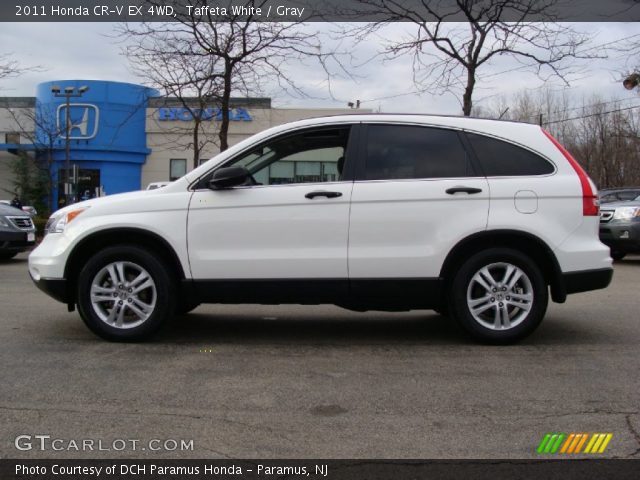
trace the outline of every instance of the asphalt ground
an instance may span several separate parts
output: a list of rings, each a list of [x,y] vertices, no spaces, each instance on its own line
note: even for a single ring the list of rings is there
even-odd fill
[[[612,432],[613,437],[602,457],[640,457],[640,256],[616,262],[614,280],[609,289],[570,296],[565,305],[551,304],[545,321],[533,335],[517,346],[499,347],[477,345],[465,338],[449,320],[429,310],[404,313],[352,313],[333,306],[204,306],[180,318],[151,342],[140,344],[113,344],[96,338],[75,314],[37,290],[28,277],[26,254],[0,265],[0,458],[514,458],[540,458],[535,450],[546,432]],[[93,450],[77,451],[83,440],[93,440]],[[49,435],[43,451],[37,435]],[[185,439],[187,451],[174,446]]]

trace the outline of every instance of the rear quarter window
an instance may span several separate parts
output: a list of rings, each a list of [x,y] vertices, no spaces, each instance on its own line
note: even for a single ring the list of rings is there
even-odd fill
[[[487,177],[504,176],[524,176],[547,175],[553,173],[555,169],[554,165],[540,156],[530,151],[516,145],[500,140],[486,136],[477,134],[467,133],[467,136],[478,159],[480,166]]]

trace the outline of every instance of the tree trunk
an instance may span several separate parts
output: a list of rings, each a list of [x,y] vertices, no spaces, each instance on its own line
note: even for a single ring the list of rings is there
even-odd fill
[[[463,96],[463,115],[467,117],[471,115],[472,108],[473,104],[472,101],[472,97],[476,81],[475,76],[475,69],[467,69],[467,82],[465,90]]]
[[[201,119],[196,119],[194,116],[195,123],[193,131],[193,169],[197,168],[199,165],[200,150],[199,145],[199,131],[200,123]]]
[[[220,152],[225,151],[228,147],[228,135],[230,116],[230,112],[229,112],[231,92],[232,74],[232,67],[229,61],[225,61],[224,86],[221,101],[221,110],[222,118],[219,135],[220,143]]]

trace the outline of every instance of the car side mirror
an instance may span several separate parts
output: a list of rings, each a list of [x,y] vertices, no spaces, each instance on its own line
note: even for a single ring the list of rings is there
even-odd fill
[[[213,190],[226,189],[245,184],[250,177],[250,173],[244,166],[232,166],[219,169],[220,170],[215,171],[208,184],[209,188]]]

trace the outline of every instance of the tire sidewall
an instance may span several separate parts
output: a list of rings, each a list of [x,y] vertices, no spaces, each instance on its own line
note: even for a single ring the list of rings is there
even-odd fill
[[[456,273],[451,285],[449,309],[460,326],[468,333],[475,338],[486,343],[499,344],[513,343],[526,337],[536,329],[545,315],[548,303],[548,288],[540,269],[529,257],[516,250],[505,248],[493,248],[478,253],[469,258]],[[533,305],[527,317],[517,326],[507,330],[492,330],[485,327],[476,321],[471,313],[467,304],[467,289],[472,278],[481,268],[490,264],[501,262],[511,263],[524,271],[531,281],[534,296]]]
[[[77,284],[77,303],[79,312],[86,325],[97,335],[111,341],[139,341],[147,338],[161,328],[164,323],[172,316],[175,308],[175,301],[172,294],[171,281],[166,266],[153,255],[142,249],[134,246],[122,245],[107,248],[97,253],[89,259],[80,272]],[[120,329],[108,325],[100,319],[93,309],[90,299],[90,291],[93,280],[99,271],[108,264],[117,261],[129,261],[137,264],[144,268],[150,275],[155,283],[157,296],[155,309],[149,318],[139,326],[128,329]]]

